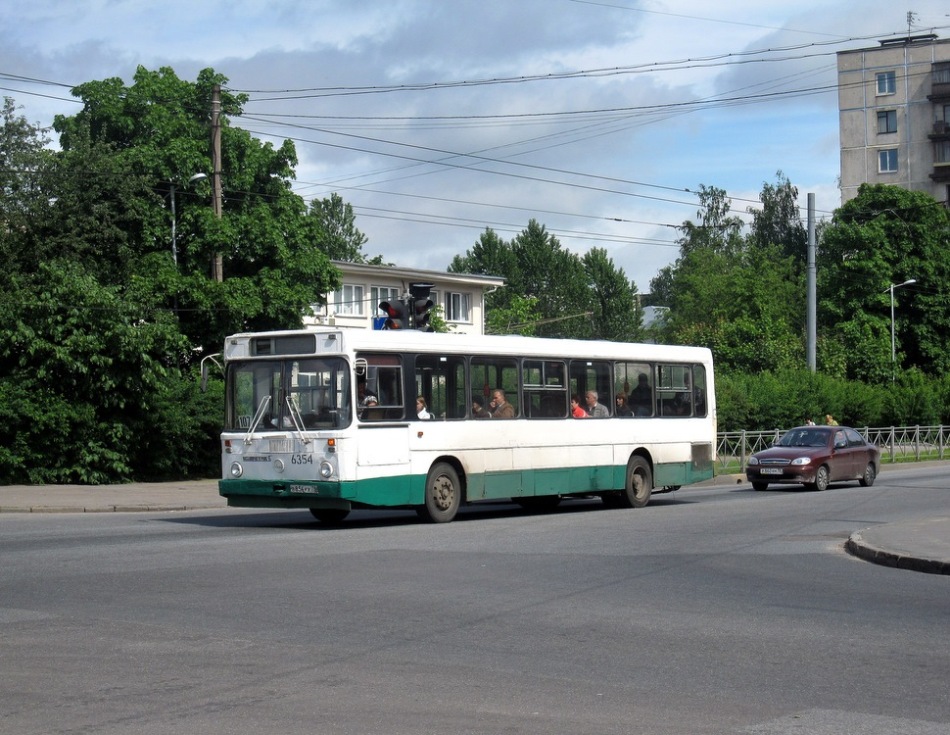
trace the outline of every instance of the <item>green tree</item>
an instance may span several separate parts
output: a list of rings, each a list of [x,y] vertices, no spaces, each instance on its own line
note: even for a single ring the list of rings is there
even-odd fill
[[[492,334],[519,334],[523,336],[533,336],[542,317],[537,305],[537,298],[515,294],[506,306],[493,307],[488,312],[486,322],[486,332]]]
[[[66,160],[73,159],[73,172],[85,161],[103,189],[116,190],[118,174],[132,180],[138,192],[146,182],[152,189],[152,197],[136,196],[134,191],[111,199],[124,240],[111,246],[135,267],[147,266],[133,275],[167,289],[167,304],[176,305],[181,327],[192,343],[214,351],[227,333],[240,330],[299,326],[303,314],[338,284],[339,274],[311,237],[304,201],[290,190],[297,156],[290,140],[275,148],[228,124],[227,115],[239,115],[245,97],[222,92],[221,150],[224,187],[222,217],[215,217],[208,188],[179,196],[180,240],[178,267],[168,274],[142,255],[156,252],[170,258],[168,199],[172,184],[184,185],[194,173],[211,172],[209,115],[213,91],[228,80],[206,68],[194,83],[181,80],[167,67],[154,72],[139,68],[130,87],[115,79],[86,83],[73,90],[83,101],[83,109],[74,116],[58,116],[54,122]],[[209,278],[215,253],[223,253],[225,280],[221,284]],[[130,209],[128,221],[120,219]]]
[[[511,246],[517,265],[513,276],[508,276],[508,286],[514,293],[535,298],[543,318],[536,332],[538,336],[589,338],[591,330],[590,319],[585,315],[593,310],[593,299],[582,264],[577,255],[564,249],[556,237],[547,232],[546,228],[532,218],[527,227],[512,240]]]
[[[703,345],[712,349],[719,368],[729,371],[758,371],[779,369],[803,363],[804,298],[792,257],[784,255],[779,245],[769,242],[763,219],[758,241],[742,234],[740,220],[729,215],[729,207],[723,190],[701,186],[699,224],[687,222],[682,226],[681,255],[674,265],[654,279],[653,288],[662,294],[671,310],[660,332],[663,340],[674,343]]]
[[[500,238],[494,230],[486,228],[472,248],[463,255],[455,255],[448,268],[448,272],[498,276],[519,281],[518,264],[510,244]],[[493,293],[492,306],[502,304],[510,296],[510,289],[502,289]]]
[[[77,115],[56,117],[61,150],[47,151],[45,134],[16,116],[12,102],[6,102],[0,144],[3,159],[0,242],[6,265],[0,277],[0,316],[9,327],[0,334],[0,394],[5,418],[0,429],[0,482],[104,482],[132,479],[164,479],[216,471],[221,384],[213,383],[208,394],[198,393],[197,364],[202,355],[219,350],[225,335],[235,331],[299,326],[306,309],[339,284],[339,274],[320,247],[305,203],[290,190],[296,154],[289,140],[274,148],[229,125],[227,115],[239,115],[243,97],[222,93],[222,163],[224,186],[222,216],[214,214],[209,181],[189,182],[193,174],[211,172],[209,112],[213,89],[227,80],[207,69],[193,83],[178,79],[169,68],[151,72],[139,68],[131,86],[114,79],[80,85],[74,91],[84,104]],[[213,254],[224,254],[224,282],[210,278]],[[172,257],[172,189],[176,190],[177,264]],[[347,234],[359,240],[355,226]]]
[[[45,147],[50,142],[44,130],[31,124],[22,116],[18,114],[13,98],[5,97],[0,115],[2,122],[0,129],[0,256],[3,260],[5,272],[9,273],[22,267],[22,263],[32,255],[30,244],[25,236],[35,222],[42,219],[46,199],[43,184],[43,174],[51,154]],[[29,268],[35,271],[35,261],[30,261]]]
[[[818,256],[819,326],[826,339],[838,340],[849,357],[846,367],[848,377],[876,382],[892,378],[890,331],[890,286],[915,278],[916,283],[895,293],[899,306],[894,323],[899,368],[915,367],[930,375],[950,370],[950,359],[944,336],[950,328],[950,255],[945,244],[950,240],[950,216],[944,206],[926,194],[886,185],[863,185],[857,196],[836,211],[831,224],[824,230]]]
[[[311,203],[308,217],[315,231],[314,240],[322,251],[332,260],[360,263],[368,262],[362,248],[368,238],[355,226],[355,216],[351,204],[345,202],[335,191],[329,198],[315,200]]]
[[[582,263],[593,298],[593,310],[591,338],[608,339],[627,342],[642,339],[642,311],[636,302],[636,289],[633,283],[627,279],[623,270],[616,267],[603,248],[593,248],[582,257]]]
[[[6,421],[0,422],[0,443],[5,449],[0,462],[0,483],[72,482],[97,483],[131,479],[157,457],[139,452],[141,439],[150,436],[157,447],[167,438],[188,432],[163,415],[160,397],[174,390],[182,376],[168,358],[187,349],[171,314],[142,293],[117,286],[104,286],[80,264],[61,260],[40,265],[36,275],[12,274],[6,282],[13,290],[0,293],[0,318],[11,327],[0,335],[0,360],[5,366],[2,382]],[[174,459],[178,477],[195,472],[194,456],[163,452],[166,461]]]
[[[769,249],[777,246],[783,257],[792,257],[800,270],[806,265],[807,247],[807,230],[802,220],[799,207],[797,203],[798,190],[780,170],[776,175],[776,184],[764,183],[760,195],[761,207],[747,209],[752,216],[752,223],[748,237],[749,248]]]

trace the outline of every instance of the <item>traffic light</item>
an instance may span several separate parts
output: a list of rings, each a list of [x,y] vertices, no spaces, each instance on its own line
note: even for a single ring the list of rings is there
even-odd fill
[[[386,330],[405,329],[409,328],[409,317],[406,306],[403,302],[395,300],[391,302],[384,301],[379,303],[378,309],[383,312],[386,316],[382,329]]]
[[[431,313],[434,303],[431,299],[430,295],[433,284],[427,283],[415,283],[410,285],[410,298],[412,321],[412,327],[417,330],[427,332],[433,332],[434,330],[430,323]]]

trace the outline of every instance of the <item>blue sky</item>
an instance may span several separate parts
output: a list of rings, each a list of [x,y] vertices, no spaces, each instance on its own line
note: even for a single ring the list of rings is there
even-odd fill
[[[0,94],[13,98],[29,121],[48,126],[54,114],[79,110],[68,88],[90,80],[119,77],[129,82],[138,64],[152,70],[167,65],[188,81],[208,66],[229,78],[229,88],[250,94],[244,118],[231,120],[265,141],[294,139],[300,160],[295,189],[308,200],[336,192],[355,207],[358,226],[369,238],[365,251],[401,266],[440,269],[473,245],[487,225],[510,239],[534,217],[577,254],[601,246],[643,293],[658,270],[678,257],[675,226],[696,216],[700,184],[727,190],[735,213],[744,214],[780,170],[798,187],[803,211],[807,192],[815,193],[820,218],[840,204],[835,51],[872,46],[891,34],[913,32],[950,36],[950,8],[944,0],[824,2],[815,0],[737,0],[716,4],[682,0],[233,0],[35,0],[0,6]]]

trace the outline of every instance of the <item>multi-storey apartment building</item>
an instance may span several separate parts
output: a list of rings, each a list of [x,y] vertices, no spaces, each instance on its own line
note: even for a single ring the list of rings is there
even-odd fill
[[[885,183],[925,192],[946,204],[950,187],[950,40],[939,40],[936,35],[927,34],[882,41],[875,47],[839,52],[837,58],[841,163],[840,189],[843,203],[854,197],[861,183]]]

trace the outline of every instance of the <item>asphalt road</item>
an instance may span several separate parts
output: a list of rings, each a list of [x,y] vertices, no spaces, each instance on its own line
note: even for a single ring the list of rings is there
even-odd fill
[[[497,506],[465,510],[453,524],[426,526],[407,513],[360,513],[340,529],[321,528],[307,513],[206,510],[171,513],[0,514],[0,732],[23,733],[440,733],[702,734],[950,733],[950,577],[878,566],[847,555],[843,544],[856,529],[946,514],[950,474],[942,467],[888,471],[870,488],[842,484],[820,494],[789,488],[757,493],[744,484],[682,490],[638,510],[606,510],[597,502],[572,502],[555,513],[533,515]]]

